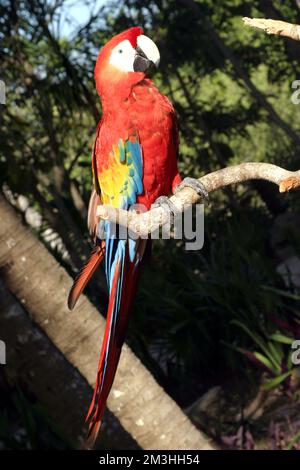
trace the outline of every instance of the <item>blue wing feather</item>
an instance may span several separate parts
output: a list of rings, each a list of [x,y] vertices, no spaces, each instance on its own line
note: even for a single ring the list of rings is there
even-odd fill
[[[131,263],[136,259],[136,264],[139,264],[141,257],[137,257],[140,241],[130,239],[126,240],[118,239],[116,235],[116,230],[112,223],[108,221],[100,221],[101,229],[105,231],[106,247],[105,264],[107,281],[109,289],[110,295],[114,295],[114,303],[111,321],[109,327],[109,334],[107,343],[101,383],[100,392],[102,391],[105,379],[107,365],[112,344],[115,338],[115,336],[122,299],[122,292],[124,280],[126,273],[125,265],[126,253],[128,253],[128,257]],[[120,183],[119,194],[109,194],[110,199],[114,201],[115,207],[117,196],[119,202],[118,206],[123,209],[128,209],[131,205],[135,204],[137,195],[143,193],[143,172],[142,149],[139,141],[128,140],[124,141],[120,139],[118,143],[118,165],[127,166],[128,170],[126,180]],[[117,263],[121,264],[119,275],[115,290],[116,291],[112,292],[112,285]]]

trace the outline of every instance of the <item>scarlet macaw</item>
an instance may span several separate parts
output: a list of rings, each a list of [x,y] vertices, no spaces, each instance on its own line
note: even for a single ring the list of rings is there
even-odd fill
[[[127,209],[134,203],[144,204],[148,210],[153,203],[172,206],[166,196],[176,189],[186,186],[191,186],[201,194],[205,193],[203,187],[195,180],[187,177],[182,183],[177,166],[178,147],[179,143],[177,121],[174,109],[168,98],[160,93],[148,76],[151,69],[158,66],[160,59],[159,50],[152,40],[144,35],[141,27],[133,27],[113,37],[101,50],[97,59],[94,74],[97,91],[101,99],[103,114],[97,130],[92,161],[94,180],[94,186],[89,206],[88,223],[90,231],[95,236],[96,246],[89,259],[74,283],[69,295],[68,306],[72,309],[82,291],[101,262],[105,258],[106,275],[109,289],[109,301],[105,332],[101,350],[94,395],[87,417],[89,424],[88,438],[93,445],[98,433],[106,403],[115,375],[128,323],[129,312],[135,292],[142,260],[148,240],[119,239],[112,231],[111,222],[104,222],[105,240],[99,238],[99,224],[103,227],[103,222],[98,222],[96,214],[97,204],[107,204],[119,208]]]

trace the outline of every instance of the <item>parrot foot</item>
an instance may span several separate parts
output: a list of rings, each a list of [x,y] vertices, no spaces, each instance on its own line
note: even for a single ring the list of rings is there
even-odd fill
[[[208,203],[209,203],[209,195],[203,184],[198,180],[194,178],[189,177],[185,177],[182,182],[177,185],[175,189],[174,194],[178,193],[180,190],[186,187],[190,187],[192,189],[199,195]]]
[[[160,207],[162,208],[170,214],[171,218],[171,222],[173,223],[175,218],[180,212],[179,210],[173,202],[166,196],[161,196],[156,199],[156,200],[152,206],[154,208]]]

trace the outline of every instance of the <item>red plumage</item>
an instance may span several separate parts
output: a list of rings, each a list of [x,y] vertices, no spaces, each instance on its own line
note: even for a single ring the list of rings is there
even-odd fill
[[[107,157],[114,143],[121,138],[125,138],[129,130],[137,129],[142,150],[143,160],[143,194],[137,196],[137,202],[143,204],[148,208],[160,195],[168,195],[181,180],[177,167],[178,145],[179,141],[177,119],[174,109],[168,98],[160,93],[151,80],[144,78],[132,86],[132,78],[130,82],[127,100],[119,99],[117,95],[110,103],[109,114],[104,114],[95,147],[97,172],[101,173],[109,164]],[[106,100],[105,93],[102,100]]]
[[[105,253],[105,242],[103,241],[100,246],[96,246],[91,253],[88,259],[76,278],[70,291],[68,298],[68,307],[71,311],[75,306],[78,299],[88,283],[97,269],[100,265],[103,260]]]

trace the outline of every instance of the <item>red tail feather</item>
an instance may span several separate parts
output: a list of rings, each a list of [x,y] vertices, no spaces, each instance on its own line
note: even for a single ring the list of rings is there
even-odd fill
[[[98,434],[105,409],[106,401],[112,386],[116,372],[127,328],[129,317],[129,312],[135,292],[140,270],[140,265],[136,265],[135,261],[130,263],[127,255],[124,265],[123,282],[121,292],[121,299],[119,307],[114,303],[118,301],[116,294],[121,273],[121,265],[119,261],[115,269],[110,295],[105,331],[99,361],[96,383],[93,398],[85,421],[90,421],[88,431],[88,438],[87,443],[89,447],[93,446]],[[146,241],[140,242],[139,254],[143,255],[146,243]],[[112,329],[113,315],[116,311],[118,309],[117,319],[115,329]]]
[[[99,431],[105,407],[106,400],[110,390],[115,374],[121,349],[118,351],[117,360],[115,360],[117,351],[115,347],[115,343],[114,338],[111,338],[112,346],[106,366],[107,373],[103,382],[103,375],[108,345],[108,339],[111,333],[112,314],[114,310],[116,298],[115,296],[116,288],[120,273],[120,262],[116,267],[111,290],[106,320],[106,325],[101,350],[96,381],[93,398],[86,417],[86,422],[90,420],[88,431],[88,446],[93,446]],[[92,412],[93,414],[91,419]]]
[[[74,281],[73,285],[70,291],[68,298],[68,307],[71,311],[74,308],[77,301],[82,292],[95,272],[98,267],[101,263],[104,257],[105,251],[105,242],[103,241],[101,245],[102,246],[98,246],[92,251],[90,256],[78,275]]]

